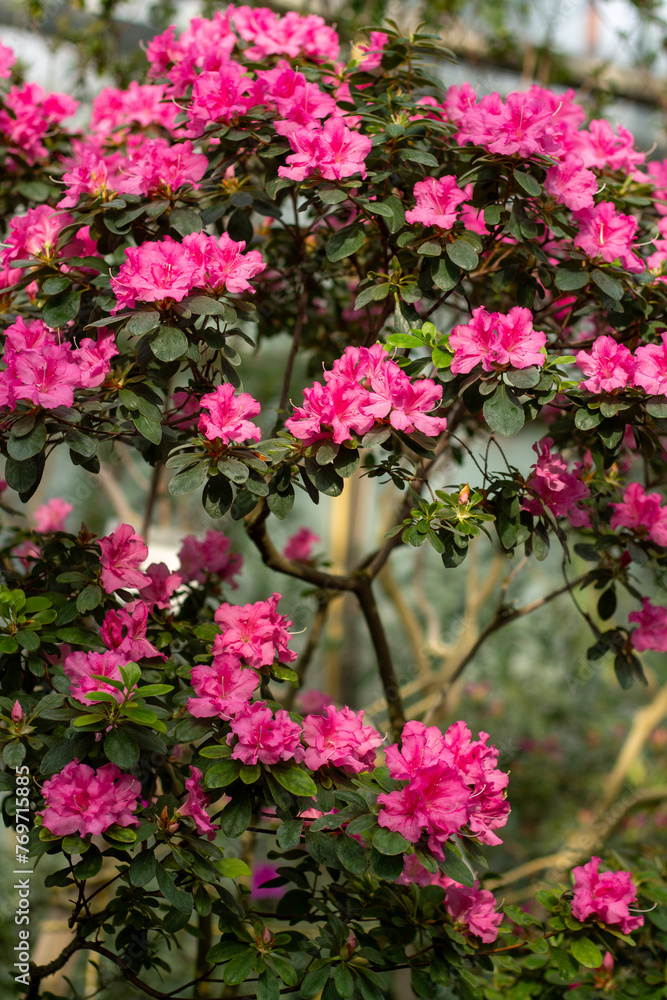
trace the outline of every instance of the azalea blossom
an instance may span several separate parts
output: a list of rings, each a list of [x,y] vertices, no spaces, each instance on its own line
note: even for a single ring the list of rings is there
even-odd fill
[[[637,892],[632,880],[631,872],[624,871],[611,871],[599,873],[600,858],[595,856],[584,865],[573,868],[574,884],[574,893],[572,903],[572,912],[576,919],[583,921],[593,917],[606,924],[618,926],[622,933],[628,934],[644,925],[644,918],[642,914],[632,915],[629,908],[637,901]]]
[[[301,727],[291,719],[287,711],[280,709],[275,714],[265,702],[257,701],[252,703],[247,703],[235,713],[231,721],[231,732],[227,737],[227,743],[233,747],[232,758],[240,760],[245,764],[253,765],[259,763],[273,765],[281,761],[294,760],[299,763],[303,758],[304,751],[300,741],[301,735]]]
[[[466,193],[459,188],[456,183],[456,178],[450,175],[446,175],[440,178],[429,177],[415,185],[413,193],[416,201],[416,207],[406,212],[406,221],[411,224],[421,223],[427,226],[434,226],[444,229],[451,229],[457,217],[457,206],[466,200]]]
[[[622,502],[609,504],[615,510],[610,521],[610,527],[614,530],[620,527],[626,527],[640,536],[646,535],[659,545],[667,547],[667,507],[663,507],[663,497],[658,493],[647,494],[644,488],[638,483],[630,483],[625,490]]]
[[[216,637],[214,644],[214,652],[233,653],[255,668],[272,664],[276,659],[283,663],[289,663],[296,659],[297,654],[287,647],[292,635],[287,631],[293,622],[277,612],[277,605],[282,596],[278,593],[274,593],[267,600],[244,605],[221,604],[214,614],[214,619],[222,627],[222,633]]]
[[[148,550],[143,540],[129,524],[122,524],[109,535],[99,539],[101,572],[100,581],[103,588],[108,594],[121,587],[142,588],[149,582],[145,574],[138,568],[148,555]]]
[[[372,768],[376,756],[375,751],[383,743],[383,738],[374,727],[363,723],[363,711],[355,712],[346,706],[339,710],[333,705],[328,703],[323,709],[322,714],[312,714],[305,717],[303,724],[303,737],[307,747],[304,759],[307,767],[313,770],[326,766],[338,767],[351,774],[356,774]]]
[[[234,388],[229,382],[217,387],[214,392],[204,395],[200,401],[201,409],[209,412],[202,413],[199,420],[199,431],[209,440],[219,439],[224,446],[234,443],[240,444],[246,441],[258,441],[261,437],[261,429],[248,418],[258,415],[261,410],[261,404],[248,393],[243,392],[236,395]]]
[[[319,536],[305,527],[300,527],[297,532],[291,535],[283,549],[283,554],[287,559],[295,561],[307,562],[312,559],[312,549],[314,545],[321,541]]]
[[[629,622],[638,624],[638,628],[631,631],[630,640],[634,649],[640,652],[648,650],[663,652],[667,652],[667,607],[653,605],[648,598],[643,598],[642,603],[642,611],[632,611],[628,616]]]
[[[212,823],[206,809],[210,806],[211,797],[204,790],[202,782],[203,773],[199,768],[190,766],[190,778],[185,779],[185,787],[187,795],[184,801],[178,808],[178,815],[192,817],[198,836],[205,836],[210,840],[215,840],[215,831],[219,829],[219,825]]]
[[[523,509],[538,516],[542,515],[545,505],[555,517],[568,517],[572,526],[581,527],[590,525],[590,516],[583,501],[590,496],[590,489],[579,477],[580,465],[570,472],[562,455],[550,453],[554,439],[547,437],[532,446],[538,457],[526,482],[526,486],[533,495],[524,497]]]
[[[241,571],[243,564],[242,556],[231,551],[231,542],[223,533],[210,528],[203,540],[199,540],[193,535],[188,535],[183,538],[178,556],[180,563],[180,579],[205,585],[208,575],[216,576],[236,589],[238,585],[235,578]]]
[[[42,791],[45,801],[45,808],[41,813],[43,826],[53,834],[60,837],[76,834],[83,837],[102,834],[114,824],[124,827],[140,825],[134,813],[141,790],[140,781],[127,774],[123,774],[116,765],[109,763],[96,770],[74,758],[60,773],[44,781]]]
[[[67,518],[73,509],[73,505],[58,496],[41,505],[36,510],[34,516],[35,530],[41,533],[48,533],[61,531],[65,531],[65,523]]]
[[[648,394],[667,395],[667,333],[662,333],[661,337],[662,343],[641,345],[636,348],[634,356],[635,364],[633,375],[634,385],[645,390]]]
[[[637,221],[634,217],[617,212],[615,205],[611,202],[601,202],[594,206],[576,212],[575,217],[579,224],[579,231],[573,242],[592,258],[598,258],[611,263],[618,262],[630,272],[637,273],[644,270],[646,264],[630,250],[634,242],[638,226]]]
[[[259,676],[256,671],[249,668],[243,668],[239,657],[232,653],[221,654],[217,652],[210,666],[196,665],[192,668],[191,681],[196,696],[188,698],[187,709],[190,714],[196,717],[206,718],[219,717],[228,719],[238,713],[250,699],[259,682]]]
[[[635,367],[635,361],[630,351],[611,336],[598,336],[594,342],[590,352],[580,351],[575,355],[577,363],[586,377],[579,385],[593,393],[611,392],[632,383]]]
[[[450,347],[454,353],[451,369],[454,374],[468,373],[481,362],[483,370],[489,372],[499,368],[511,367],[521,369],[533,366],[541,367],[546,359],[544,351],[546,336],[543,332],[534,330],[532,313],[527,308],[513,307],[508,314],[490,313],[482,306],[472,310],[472,320],[470,324],[456,326],[449,338]]]

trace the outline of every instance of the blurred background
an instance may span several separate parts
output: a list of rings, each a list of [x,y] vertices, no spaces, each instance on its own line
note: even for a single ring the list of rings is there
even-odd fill
[[[567,593],[492,635],[477,652],[445,700],[441,694],[492,618],[502,590],[505,601],[521,606],[537,600],[562,584],[562,553],[553,552],[541,563],[497,556],[483,535],[462,567],[444,572],[440,558],[429,546],[397,552],[379,580],[378,594],[409,716],[446,726],[462,717],[474,732],[488,731],[510,776],[512,816],[492,859],[497,872],[513,870],[568,843],[591,843],[586,859],[606,844],[622,853],[635,843],[659,844],[667,829],[666,773],[667,721],[662,707],[667,673],[664,654],[644,654],[649,686],[620,690],[610,659],[587,660],[591,632]],[[667,3],[642,0],[429,0],[423,2],[309,0],[308,4],[262,3],[280,12],[291,8],[324,16],[348,43],[389,15],[407,30],[424,20],[458,59],[435,67],[446,85],[468,81],[481,93],[528,88],[533,81],[559,89],[573,87],[593,117],[603,115],[634,132],[637,146],[658,159],[667,150]],[[172,22],[182,29],[193,15],[209,16],[224,4],[195,0],[83,0],[79,3],[0,1],[0,40],[15,50],[26,78],[80,99],[80,119],[85,121],[87,104],[102,86],[125,86],[144,72],[143,45]],[[320,536],[312,551],[338,571],[351,566],[383,539],[401,498],[394,488],[356,474],[337,500],[322,497],[319,507],[299,501],[287,522],[272,526],[278,548],[302,525]],[[27,511],[27,525],[36,507],[57,495],[74,505],[67,527],[76,531],[82,521],[101,535],[125,520],[141,530],[151,471],[135,454],[119,450],[108,454],[98,478],[70,465],[66,455],[51,464]],[[340,598],[330,606],[318,649],[310,662],[306,689],[321,689],[338,701],[366,710],[378,729],[387,729],[385,707],[363,621]],[[239,588],[226,598],[240,603],[258,600],[278,589],[284,596],[280,609],[294,619],[295,647],[306,650],[317,619],[318,596],[295,581],[268,572],[247,542],[239,525],[225,518],[222,527],[246,561]],[[162,483],[149,538],[151,559],[176,567],[181,536],[222,526],[207,519],[197,494],[173,502]],[[278,354],[289,351],[288,334],[264,340],[258,329],[259,353],[243,370],[244,389],[263,401],[263,431],[271,431],[280,390],[274,378]],[[55,889],[34,902],[43,919],[39,963],[57,954],[68,938]],[[531,446],[548,428],[533,423],[509,447],[507,457],[526,472],[533,459]],[[63,977],[48,986],[69,996],[93,995],[100,981],[72,967],[73,993]],[[477,476],[474,466],[452,462],[433,486],[456,489]],[[0,892],[0,938],[12,939],[13,902]],[[524,903],[528,874],[507,884],[505,900]],[[292,381],[292,399],[313,379],[303,360]],[[596,621],[597,594],[586,590],[579,604]],[[573,580],[586,566],[576,554],[566,571]],[[129,995],[126,985],[102,991],[105,1000]],[[620,599],[615,619],[624,624],[631,606]]]

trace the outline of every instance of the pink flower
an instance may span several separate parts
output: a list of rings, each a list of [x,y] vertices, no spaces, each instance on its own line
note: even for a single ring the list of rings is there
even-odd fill
[[[166,656],[158,651],[146,637],[148,612],[148,604],[138,601],[130,614],[126,609],[109,610],[106,614],[100,630],[102,639],[109,650],[113,650],[125,657],[127,661],[137,661],[143,658],[158,657],[166,661]]]
[[[321,129],[315,123],[290,131],[287,137],[294,152],[286,157],[288,166],[278,167],[278,176],[300,181],[314,173],[330,180],[342,179],[360,173],[363,179],[366,175],[365,160],[372,147],[372,139],[348,128],[341,117],[330,117]]]
[[[362,436],[370,430],[375,422],[373,416],[363,412],[362,408],[369,395],[356,385],[346,384],[337,381],[331,385],[323,386],[317,382],[310,388],[304,389],[304,407],[295,407],[295,414],[285,422],[286,428],[297,438],[302,440],[308,445],[321,438],[332,437],[335,444],[339,444],[351,439],[353,435]]]
[[[667,395],[667,333],[662,333],[662,345],[654,344],[642,345],[636,348],[635,352],[634,385],[644,389],[647,393],[659,395]]]
[[[206,835],[209,840],[215,840],[215,832],[220,826],[212,823],[206,809],[210,805],[211,797],[203,790],[202,779],[202,773],[200,769],[190,766],[190,778],[185,780],[185,788],[188,793],[183,803],[178,810],[179,815],[192,817],[198,835],[202,836]]]
[[[630,272],[637,273],[645,269],[645,262],[630,251],[638,226],[636,219],[632,216],[617,213],[613,202],[602,202],[597,205],[578,211],[575,217],[579,224],[579,231],[574,240],[574,245],[579,247],[592,258],[600,258],[611,263],[619,261],[621,266]]]
[[[233,746],[232,758],[240,760],[245,764],[253,765],[259,763],[273,765],[280,761],[293,760],[299,762],[303,759],[304,751],[300,741],[301,727],[291,720],[287,711],[280,709],[273,715],[271,708],[264,702],[253,702],[245,705],[237,712],[231,722],[231,732],[227,737],[227,743]]]
[[[541,367],[546,359],[543,350],[546,344],[545,333],[533,329],[533,318],[529,309],[514,306],[508,314],[488,313],[484,307],[473,308],[471,324],[456,326],[449,338],[450,347],[455,351],[451,369],[454,374],[469,373],[480,361],[485,372],[500,368],[511,367],[521,369],[533,366]]]
[[[358,66],[359,71],[368,72],[380,67],[384,48],[387,44],[389,40],[389,36],[385,32],[371,31],[368,45],[364,43],[357,45],[358,54],[363,57]]]
[[[586,377],[579,385],[593,393],[611,392],[615,389],[631,385],[635,367],[635,362],[630,351],[611,336],[599,336],[593,343],[590,354],[580,350],[576,355],[577,363]]]
[[[392,778],[409,782],[403,789],[380,796],[377,801],[385,807],[378,817],[380,825],[396,830],[413,842],[418,842],[424,829],[429,833],[429,845],[437,854],[446,840],[457,830],[465,826],[483,843],[498,844],[501,840],[491,831],[506,824],[509,808],[503,794],[509,777],[496,767],[498,754],[497,748],[485,746],[489,734],[479,733],[479,741],[473,741],[469,730],[463,722],[454,723],[444,736],[437,727],[427,727],[422,723],[414,721],[404,725],[401,747],[390,745],[386,751],[386,763]]]
[[[152,126],[160,126],[170,131],[174,129],[174,121],[180,110],[171,100],[165,99],[165,85],[141,85],[132,80],[127,89],[104,88],[93,101],[91,120],[92,129],[101,139],[120,129],[127,130],[131,125],[140,126],[143,131]]]
[[[126,260],[121,266],[117,276],[111,278],[111,285],[118,303],[113,312],[117,312],[121,309],[133,309],[137,299],[148,302],[181,301],[192,290],[197,269],[186,247],[167,236],[160,241],[147,241],[136,247],[126,247],[125,252]]]
[[[193,666],[191,680],[196,696],[188,698],[187,711],[195,717],[208,718],[215,717],[230,718],[237,714],[249,700],[259,683],[259,676],[254,670],[243,668],[238,656],[231,654],[215,655],[211,666]]]
[[[57,256],[56,245],[61,231],[67,226],[75,221],[67,212],[57,212],[48,205],[41,205],[28,210],[25,215],[12,218],[9,223],[9,235],[5,241],[6,246],[1,255],[2,263],[6,267],[14,260],[37,257],[52,260]]]
[[[248,440],[257,441],[261,439],[261,429],[247,418],[258,415],[262,409],[260,403],[247,393],[243,392],[236,396],[234,388],[229,382],[217,387],[214,392],[204,395],[200,400],[201,409],[208,410],[208,414],[201,414],[199,421],[199,431],[209,440],[220,439],[224,446],[234,443],[239,444]]]
[[[647,535],[658,545],[667,546],[667,508],[662,507],[663,497],[658,493],[647,494],[640,483],[630,483],[625,490],[622,502],[609,504],[614,510],[609,526],[614,530],[620,527],[627,527],[640,536]]]
[[[622,933],[628,934],[644,925],[644,917],[631,915],[629,907],[637,901],[637,894],[630,872],[622,871],[598,873],[598,869],[601,859],[595,856],[586,864],[573,869],[574,881],[574,896],[572,902],[572,912],[576,919],[583,921],[592,916],[603,923],[619,926]]]
[[[630,622],[637,623],[639,627],[630,633],[630,639],[633,646],[639,652],[649,650],[663,652],[667,652],[667,608],[653,605],[648,599],[644,597],[641,611],[633,611],[627,616]]]
[[[572,472],[568,471],[566,462],[560,454],[551,455],[550,450],[554,440],[548,437],[532,446],[538,457],[538,461],[532,467],[532,471],[526,482],[526,486],[534,496],[524,498],[523,509],[538,516],[543,514],[543,503],[555,517],[567,516],[574,527],[586,526],[590,524],[589,514],[582,502],[590,495],[590,490],[578,475],[578,467]]]
[[[110,359],[119,354],[114,335],[112,330],[105,329],[100,331],[96,341],[89,338],[83,338],[78,349],[73,352],[79,371],[79,385],[83,388],[92,388],[100,386],[104,381],[111,369]]]
[[[51,344],[47,343],[39,350],[27,350],[14,358],[11,372],[15,379],[14,392],[17,399],[27,399],[34,404],[47,409],[53,409],[59,406],[71,406],[74,399],[74,387],[79,384],[79,370],[71,360],[70,344]]]
[[[76,758],[63,768],[61,773],[45,781],[42,787],[46,807],[41,813],[44,827],[56,836],[66,836],[75,833],[82,837],[102,834],[114,824],[124,827],[140,825],[138,819],[133,815],[141,789],[139,781],[128,774],[122,774],[117,766],[110,763],[95,770],[86,764],[81,764]]]
[[[468,141],[485,146],[489,151],[506,155],[518,154],[523,159],[538,153],[551,155],[560,143],[552,111],[545,102],[532,94],[515,92],[508,95],[504,103],[497,92],[484,97],[476,104],[468,104],[460,117],[457,141],[462,144]]]
[[[413,192],[416,202],[416,207],[405,213],[406,221],[411,224],[421,223],[426,226],[436,226],[442,229],[451,229],[457,219],[457,206],[466,200],[466,194],[457,186],[455,176],[446,175],[440,178],[428,177],[423,181],[417,182]]]
[[[146,574],[137,569],[148,556],[148,550],[143,540],[129,524],[123,524],[109,535],[99,539],[101,554],[101,584],[106,593],[111,593],[121,587],[135,587],[140,589],[149,583]]]
[[[209,575],[216,576],[236,589],[237,584],[234,578],[240,573],[243,565],[243,557],[230,550],[231,542],[223,532],[210,528],[201,542],[193,535],[186,535],[181,545],[181,549],[178,554],[182,579],[191,582],[195,581],[204,585]]]
[[[314,770],[327,766],[338,767],[350,774],[355,774],[372,769],[375,759],[375,750],[383,743],[383,737],[372,726],[363,724],[363,711],[355,712],[346,706],[338,711],[333,704],[328,704],[324,709],[324,714],[312,714],[305,717],[303,724],[303,737],[307,747],[304,759],[307,767]]]
[[[591,121],[588,128],[579,130],[573,136],[574,151],[583,158],[586,167],[594,167],[601,170],[620,170],[632,174],[637,165],[644,162],[645,154],[634,149],[634,136],[620,124],[616,136],[608,121],[601,119]]]
[[[204,72],[198,75],[193,85],[191,98],[187,111],[189,124],[187,135],[193,138],[201,137],[208,127],[214,124],[229,125],[247,112],[253,103],[246,96],[252,85],[251,77],[246,75],[242,66],[230,59],[217,70]]]
[[[89,652],[77,651],[69,653],[63,663],[63,669],[71,684],[71,696],[81,703],[88,705],[97,703],[98,699],[91,697],[90,692],[101,691],[111,694],[119,704],[123,699],[123,693],[113,686],[95,678],[99,676],[108,677],[113,680],[122,681],[119,666],[129,662],[128,657],[112,650],[101,653],[94,651]]]
[[[496,911],[496,900],[491,892],[480,888],[476,881],[474,888],[467,888],[455,882],[451,882],[446,888],[445,897],[445,907],[455,923],[466,933],[472,934],[485,943],[491,943],[495,941],[498,935],[498,929],[503,919],[503,913]]]
[[[544,185],[547,193],[574,212],[593,206],[598,186],[598,181],[594,173],[585,167],[584,162],[580,157],[573,154],[568,154],[547,170]]]
[[[377,820],[381,826],[400,833],[414,844],[419,841],[424,830],[429,834],[429,848],[436,853],[441,853],[442,846],[456,831],[464,826],[468,818],[468,806],[472,793],[463,781],[457,769],[439,761],[432,766],[424,768],[412,777],[408,785],[399,790],[379,795],[377,801],[382,807]]]
[[[260,252],[256,250],[243,253],[246,245],[244,241],[236,242],[225,233],[217,239],[204,233],[192,233],[185,237],[182,244],[197,267],[192,284],[220,294],[224,291],[236,294],[246,291],[255,292],[249,281],[265,269],[266,265]]]
[[[166,610],[171,609],[171,598],[182,582],[182,577],[176,573],[171,573],[165,563],[153,563],[146,569],[145,574],[150,582],[141,587],[140,600],[150,606]]]
[[[197,189],[208,165],[208,160],[205,155],[194,153],[192,142],[187,141],[173,145],[162,139],[146,140],[140,147],[140,155],[131,162],[123,171],[122,190],[127,193],[149,196],[170,196],[186,183]]]
[[[239,606],[224,603],[215,611],[214,618],[224,631],[215,638],[214,652],[233,653],[255,668],[272,664],[276,659],[283,663],[289,663],[296,659],[297,654],[288,648],[288,643],[291,637],[288,628],[292,625],[291,621],[277,612],[277,604],[282,595],[274,592],[268,600]]]
[[[35,530],[41,533],[48,533],[61,531],[65,531],[65,521],[73,509],[73,505],[65,501],[61,498],[55,498],[36,508],[34,516]]]
[[[319,536],[305,527],[302,527],[289,538],[283,550],[283,555],[288,559],[293,561],[308,562],[312,559],[312,547],[321,540]]]
[[[15,62],[16,58],[12,49],[0,43],[0,78],[9,78],[11,75],[11,68]]]

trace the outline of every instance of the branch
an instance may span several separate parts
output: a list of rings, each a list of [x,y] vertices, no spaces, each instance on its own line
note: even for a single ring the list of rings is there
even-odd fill
[[[394,669],[390,650],[371,588],[371,582],[368,578],[359,576],[356,592],[360,605],[368,626],[378,662],[378,666],[387,702],[389,718],[395,741],[399,743],[405,720],[399,686]]]
[[[289,395],[290,384],[295,360],[301,343],[301,337],[306,317],[306,309],[308,302],[308,290],[306,287],[299,298],[297,316],[292,341],[284,374],[278,410],[278,422],[273,431],[274,435],[282,422],[282,415],[285,411]]]

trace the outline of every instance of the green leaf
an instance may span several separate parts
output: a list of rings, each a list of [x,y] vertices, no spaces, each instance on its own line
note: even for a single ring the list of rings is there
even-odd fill
[[[464,270],[469,271],[477,267],[479,260],[478,255],[469,243],[461,239],[457,239],[452,243],[446,244],[446,252],[452,262],[460,267]]]
[[[256,950],[249,949],[231,959],[227,964],[223,972],[223,979],[226,984],[231,985],[237,985],[245,981],[248,977],[253,969],[257,954]]]
[[[404,866],[404,858],[402,854],[398,855],[387,855],[380,853],[374,846],[371,850],[371,865],[374,871],[379,877],[390,881],[394,881],[402,874]]]
[[[79,594],[76,599],[76,607],[80,614],[85,614],[89,611],[97,607],[101,603],[103,596],[100,587],[94,584],[88,584]]]
[[[291,850],[299,844],[303,827],[303,820],[287,820],[282,823],[277,831],[277,842],[279,847],[285,851]]]
[[[171,479],[168,486],[169,492],[173,495],[184,495],[192,492],[200,487],[205,481],[207,477],[209,464],[208,460],[204,460],[188,467],[175,474]]]
[[[299,977],[298,973],[293,964],[284,957],[274,952],[270,955],[269,959],[277,973],[286,985],[292,987],[296,985]]]
[[[129,770],[136,766],[139,760],[139,748],[135,740],[124,729],[117,729],[108,734],[104,741],[104,751],[109,760],[123,770]]]
[[[266,968],[258,977],[256,985],[256,1000],[280,1000],[280,985],[278,980],[271,969]]]
[[[38,479],[38,475],[41,476],[41,470],[35,457],[20,462],[8,456],[5,465],[4,476],[8,485],[14,490],[20,494],[28,492]]]
[[[600,423],[602,418],[599,410],[589,410],[585,408],[579,408],[575,414],[575,425],[578,429],[586,431],[594,428]]]
[[[343,867],[354,874],[360,875],[368,868],[368,860],[364,849],[360,843],[352,837],[344,833],[340,833],[335,842],[335,848],[337,856]]]
[[[376,850],[385,855],[394,855],[403,854],[410,846],[410,842],[399,833],[380,827],[375,834],[373,838],[373,845]]]
[[[438,262],[437,266],[432,274],[433,283],[442,291],[446,292],[451,290],[459,283],[461,276],[461,272],[458,266],[451,260],[442,256]]]
[[[331,969],[330,965],[326,965],[321,968],[311,971],[305,976],[301,987],[300,996],[306,1000],[310,1000],[315,997],[320,993],[330,977]]]
[[[182,890],[175,885],[174,875],[161,864],[156,866],[156,875],[159,888],[165,898],[170,903],[180,911],[187,914],[191,914],[193,903],[191,894]]]
[[[210,788],[220,788],[225,787],[230,784],[238,778],[242,764],[237,760],[225,760],[209,769],[206,774],[205,781],[206,786]]]
[[[143,851],[131,860],[129,871],[129,877],[131,884],[137,887],[142,887],[148,884],[156,875],[157,867],[157,863],[154,851],[151,849]]]
[[[231,457],[226,459],[220,459],[217,464],[219,471],[228,479],[237,484],[241,485],[247,481],[249,474],[249,470],[247,465],[237,459]]]
[[[73,871],[74,875],[80,880],[84,880],[95,877],[101,869],[103,862],[103,858],[101,853],[95,845],[90,845],[83,858],[74,866]]]
[[[570,947],[571,953],[578,962],[583,966],[588,968],[597,969],[602,965],[603,959],[602,953],[595,943],[586,937],[572,939]]]
[[[47,434],[45,425],[41,422],[35,424],[33,430],[25,436],[17,437],[11,436],[7,444],[7,451],[10,457],[19,462],[29,459],[38,454],[43,450],[46,443]]]
[[[177,327],[169,325],[163,325],[151,339],[150,347],[153,354],[159,361],[170,362],[179,359],[187,351],[189,342],[186,334]]]
[[[501,382],[493,394],[486,398],[483,407],[483,414],[486,421],[492,430],[507,438],[519,432],[524,425],[525,417],[523,409],[514,393],[509,390]]]
[[[147,440],[156,445],[160,443],[162,438],[162,431],[160,423],[150,419],[141,413],[132,414],[132,421],[139,433]]]
[[[160,313],[155,310],[146,311],[146,309],[138,312],[128,320],[127,329],[130,334],[137,336],[142,336],[154,330],[160,324]]]
[[[520,186],[526,193],[534,197],[539,197],[542,192],[541,184],[530,174],[515,168],[512,175]]]
[[[61,293],[51,298],[42,310],[42,317],[47,326],[54,328],[62,327],[78,316],[82,291],[70,290]]]
[[[306,849],[311,856],[317,861],[325,866],[337,869],[341,867],[337,857],[334,841],[332,836],[321,832],[317,832],[307,829],[305,832],[305,841]]]
[[[591,274],[593,280],[600,290],[614,300],[619,301],[622,299],[624,290],[621,282],[607,272],[598,269],[594,269]]]
[[[191,209],[185,208],[176,208],[171,213],[169,217],[170,226],[182,236],[186,236],[192,233],[198,233],[202,231],[203,227],[203,222],[201,216],[196,212]]]
[[[220,475],[209,478],[204,488],[202,496],[202,504],[207,514],[212,518],[216,519],[222,517],[227,511],[231,505],[233,500],[233,491],[227,479]]]
[[[3,753],[3,759],[5,764],[10,768],[16,768],[20,766],[26,755],[26,747],[17,740],[13,740],[5,745]]]
[[[336,262],[350,256],[356,252],[364,245],[365,239],[365,232],[362,225],[356,223],[352,225],[344,227],[332,235],[327,242],[326,249],[327,258],[332,262]]]
[[[463,861],[460,857],[449,848],[445,846],[443,849],[444,859],[440,864],[446,875],[463,885],[470,888],[474,887],[475,878],[469,867]]]
[[[225,304],[215,299],[205,295],[197,295],[184,300],[182,304],[188,308],[194,315],[224,315],[228,308]]]
[[[335,986],[339,994],[343,998],[350,998],[354,991],[354,979],[347,965],[343,964],[339,964],[335,969],[333,978]]]
[[[506,373],[507,380],[513,385],[519,388],[531,388],[537,385],[541,379],[541,369],[535,366],[522,369],[511,370]]]
[[[562,268],[556,273],[555,284],[558,289],[562,291],[574,291],[582,288],[587,285],[590,279],[589,271],[580,269],[572,270]]]
[[[220,815],[221,830],[226,837],[237,837],[244,833],[250,823],[252,816],[252,806],[250,798],[249,797],[238,798],[227,804]]]
[[[232,879],[237,879],[251,876],[251,870],[247,864],[240,859],[232,857],[226,857],[215,863],[215,867],[222,876]]]
[[[36,632],[28,629],[21,629],[16,634],[16,639],[20,646],[25,649],[30,651],[34,651],[38,649],[40,645],[40,639]]]
[[[311,777],[296,764],[291,764],[284,763],[272,766],[271,773],[274,779],[285,789],[295,795],[300,796],[313,796],[317,794],[317,787]]]

